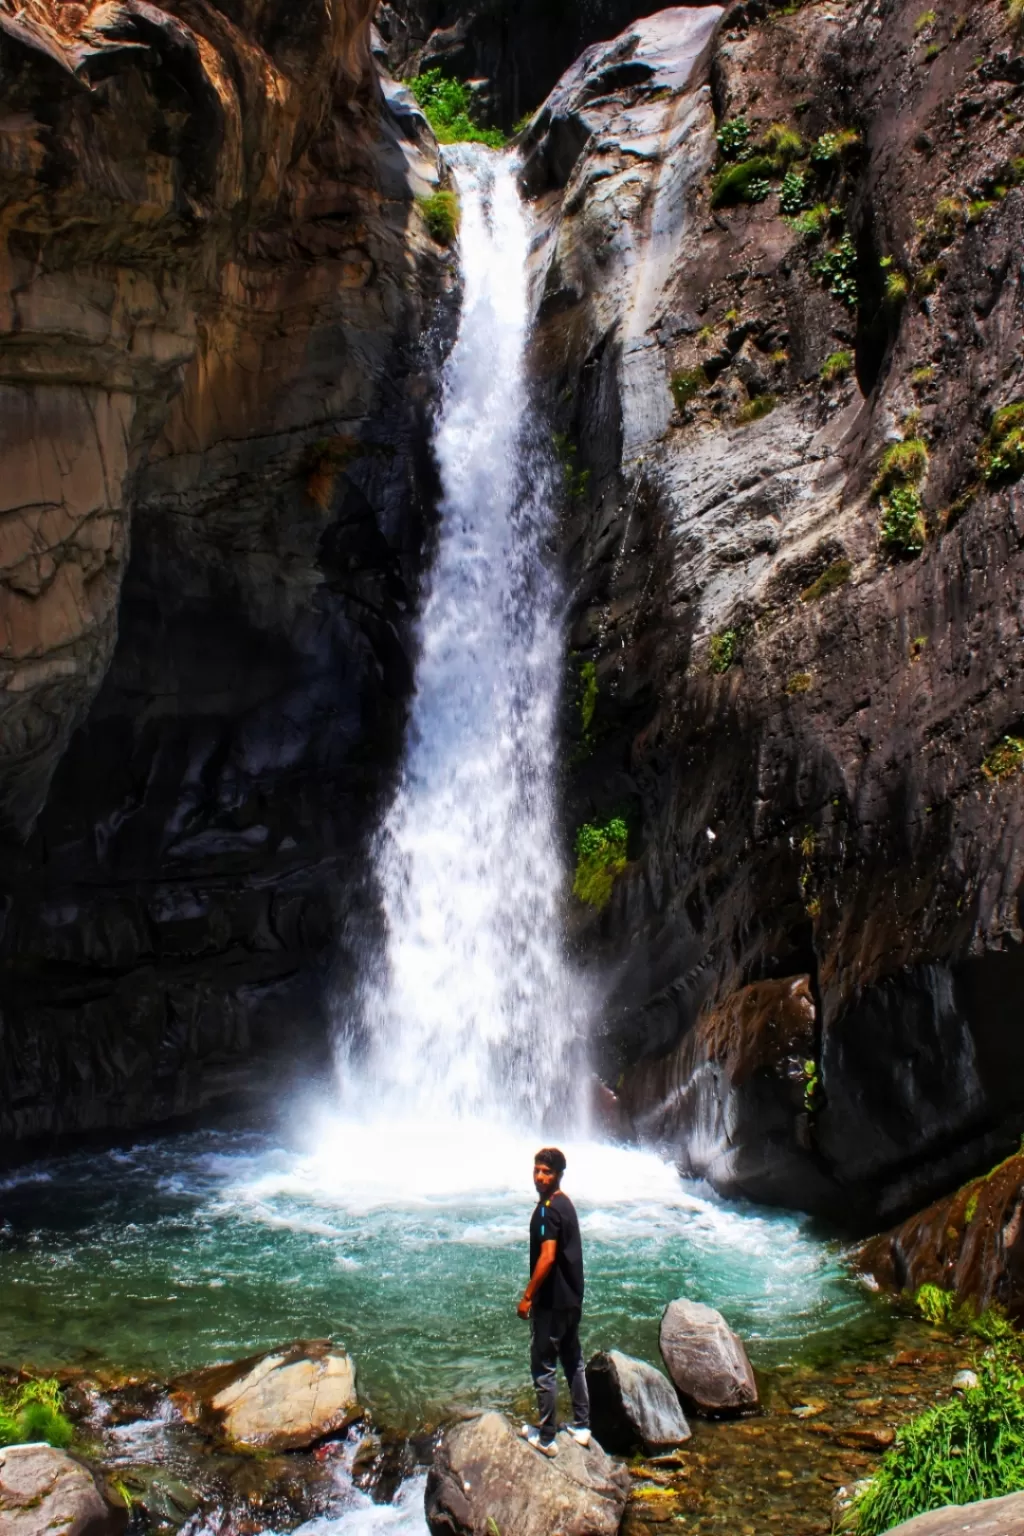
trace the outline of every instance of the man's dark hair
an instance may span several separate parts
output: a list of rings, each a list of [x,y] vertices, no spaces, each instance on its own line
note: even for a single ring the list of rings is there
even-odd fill
[[[543,1148],[535,1154],[534,1163],[546,1166],[561,1177],[566,1168],[566,1158],[559,1148],[551,1147]]]

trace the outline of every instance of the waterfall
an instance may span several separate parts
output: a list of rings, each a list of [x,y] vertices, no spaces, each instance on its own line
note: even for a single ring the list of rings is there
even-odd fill
[[[551,458],[531,421],[524,365],[529,326],[527,267],[529,232],[511,158],[462,145],[449,153],[461,204],[462,311],[457,338],[445,369],[434,446],[443,486],[437,547],[419,623],[416,680],[400,781],[378,836],[374,856],[386,927],[384,951],[370,968],[362,992],[365,1056],[345,1069],[364,1107],[433,1119],[480,1116],[526,1126],[569,1122],[583,1079],[578,1063],[586,1011],[580,982],[568,968],[560,939],[564,880],[555,815],[556,715],[563,650],[559,589],[544,548],[555,523]]]

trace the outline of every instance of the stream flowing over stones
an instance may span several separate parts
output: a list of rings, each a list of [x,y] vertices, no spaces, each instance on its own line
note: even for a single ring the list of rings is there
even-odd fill
[[[828,1528],[832,1495],[874,1465],[907,1404],[948,1392],[954,1359],[886,1299],[926,1283],[1024,1320],[1024,666],[1024,36],[1005,0],[924,11],[910,0],[735,0],[727,6],[600,0],[140,0],[0,0],[0,1388],[21,1369],[60,1372],[91,1457],[138,1495],[129,1536],[232,1536],[285,1530],[424,1533],[425,1468],[435,1454],[433,1520],[465,1523],[462,1459],[484,1440],[510,1468],[529,1455],[507,1428],[531,1408],[524,1329],[516,1317],[535,1146],[564,1144],[588,1258],[585,1346],[608,1393],[630,1383],[675,1423],[669,1318],[715,1316],[743,1366],[735,1424],[704,1422],[639,1491],[597,1458],[601,1519],[631,1535],[779,1520],[800,1536]],[[335,1375],[340,1405],[322,1434],[284,1436],[262,1465],[213,1423],[205,1393],[214,1367],[249,1385]],[[441,145],[408,82],[431,69],[465,82],[472,114],[511,143]],[[615,1404],[615,1435],[659,1444],[642,1411]],[[737,1492],[747,1444],[766,1470],[749,1512]],[[37,1457],[89,1504],[77,1464]],[[123,1519],[110,1484],[95,1507]]]

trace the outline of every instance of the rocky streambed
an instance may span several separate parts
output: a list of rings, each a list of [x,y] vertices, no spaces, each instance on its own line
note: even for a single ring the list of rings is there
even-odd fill
[[[290,1531],[312,1520],[327,1520],[336,1530],[426,1532],[422,1503],[460,1436],[480,1435],[493,1454],[505,1434],[514,1478],[531,1473],[527,1495],[535,1506],[552,1467],[571,1477],[569,1446],[554,1463],[543,1461],[501,1426],[518,1422],[495,1415],[425,1425],[414,1435],[375,1425],[357,1399],[352,1363],[341,1349],[323,1342],[296,1346],[232,1366],[168,1382],[106,1370],[62,1372],[66,1408],[76,1427],[72,1453],[94,1471],[109,1528],[165,1536]],[[649,1455],[638,1446],[632,1455],[606,1464],[620,1491],[609,1528],[640,1536],[666,1531],[754,1536],[770,1529],[800,1536],[827,1534],[857,1481],[870,1475],[901,1424],[952,1393],[955,1373],[971,1364],[971,1346],[887,1307],[879,1312],[876,1337],[837,1350],[826,1359],[787,1364],[758,1372],[759,1409],[738,1418],[716,1419],[689,1414],[690,1438],[676,1448]],[[17,1512],[6,1490],[7,1471],[0,1466],[5,1511],[17,1536],[32,1536],[48,1507],[46,1500]],[[587,1452],[592,1475],[604,1455]],[[95,1502],[91,1489],[79,1483],[81,1498]],[[438,1522],[434,1530],[472,1529]],[[433,1497],[432,1520],[445,1518]]]

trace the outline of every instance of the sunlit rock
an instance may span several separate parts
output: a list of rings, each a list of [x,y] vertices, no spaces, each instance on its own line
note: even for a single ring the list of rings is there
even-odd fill
[[[695,1411],[709,1415],[731,1414],[751,1410],[758,1406],[759,1398],[757,1385],[744,1345],[719,1312],[703,1304],[680,1298],[670,1303],[663,1315],[660,1332],[660,1348],[670,1375],[684,1402]]]
[[[647,1363],[613,1350],[595,1355],[587,1365],[587,1381],[590,1395],[593,1432],[603,1447],[614,1453],[627,1454],[641,1446],[648,1454],[678,1445],[690,1438],[691,1432],[674,1388],[662,1373]]]
[[[110,1503],[101,1492],[89,1470],[64,1452],[43,1444],[30,1444],[0,1449],[0,1529],[4,1536],[52,1536],[56,1531],[62,1536],[119,1536],[127,1524],[127,1508]]]
[[[891,1529],[887,1536],[935,1536],[1018,1536],[1024,1529],[1024,1493],[1015,1493],[1005,1497],[937,1510],[922,1515]]]
[[[504,1536],[614,1536],[620,1525],[631,1481],[625,1467],[611,1460],[596,1443],[583,1450],[565,1433],[557,1437],[558,1454],[549,1460],[527,1444],[504,1416],[492,1412],[457,1425],[444,1434],[429,1475],[426,1494],[427,1520],[432,1536],[494,1536],[495,1528]]]
[[[195,1373],[176,1382],[173,1399],[187,1420],[211,1431],[238,1448],[275,1452],[305,1448],[344,1431],[359,1415],[355,1367],[347,1353],[325,1341],[302,1342],[249,1360]]]

